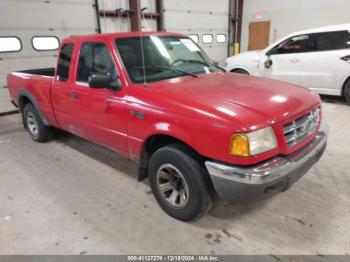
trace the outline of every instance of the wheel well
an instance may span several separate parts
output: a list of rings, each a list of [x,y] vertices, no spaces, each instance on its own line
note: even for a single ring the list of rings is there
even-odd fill
[[[187,149],[188,152],[190,152],[191,156],[198,160],[202,161],[203,159],[198,152],[194,150],[194,149],[184,142],[176,138],[171,136],[158,134],[159,135],[153,135],[146,139],[143,146],[141,154],[139,160],[139,181],[143,180],[144,179],[148,176],[147,171],[149,163],[149,161],[153,154],[155,152],[159,149],[165,146],[167,146],[173,144],[178,144]]]
[[[246,70],[242,68],[235,68],[230,71],[231,72],[243,71],[246,72],[248,74],[250,73]]]
[[[19,108],[22,113],[22,120],[23,126],[26,130],[26,127],[27,129],[26,122],[24,119],[23,111],[25,104],[29,103],[32,104],[31,100],[27,97],[24,95],[22,95],[19,99]]]
[[[20,111],[23,111],[24,107],[24,105],[28,103],[32,103],[30,99],[27,97],[23,95],[19,98],[19,105]]]
[[[344,93],[345,87],[350,80],[350,75],[344,82],[343,86],[342,87],[341,95],[344,96]]]

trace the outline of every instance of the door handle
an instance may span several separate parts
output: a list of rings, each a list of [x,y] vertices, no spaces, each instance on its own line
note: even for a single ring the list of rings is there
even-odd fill
[[[72,92],[68,95],[73,99],[77,99],[78,98],[78,94],[76,92]]]
[[[138,118],[143,120],[145,118],[145,114],[141,112],[135,111],[130,111],[131,115],[132,115]]]

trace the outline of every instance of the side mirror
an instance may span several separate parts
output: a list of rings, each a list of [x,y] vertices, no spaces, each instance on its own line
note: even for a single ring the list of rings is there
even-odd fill
[[[107,89],[116,90],[121,90],[122,87],[120,79],[118,77],[116,80],[112,80],[112,78],[110,75],[104,74],[91,74],[89,78],[89,87],[99,89],[103,89],[103,88]]]
[[[268,58],[264,63],[265,68],[268,69],[273,65],[273,62],[270,56],[268,56]]]

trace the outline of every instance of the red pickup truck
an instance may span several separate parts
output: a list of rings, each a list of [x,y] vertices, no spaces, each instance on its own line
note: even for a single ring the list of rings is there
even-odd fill
[[[171,33],[121,33],[71,37],[63,41],[60,49],[56,68],[38,69],[9,73],[7,81],[13,102],[22,112],[24,126],[29,132],[34,141],[43,142],[52,137],[54,127],[62,129],[107,147],[138,162],[140,181],[148,176],[154,196],[164,211],[175,218],[186,221],[198,218],[209,210],[215,196],[238,201],[256,201],[287,189],[310,169],[320,158],[326,147],[328,127],[321,123],[322,116],[319,96],[304,88],[277,81],[225,72],[213,64],[201,48],[185,35]]]

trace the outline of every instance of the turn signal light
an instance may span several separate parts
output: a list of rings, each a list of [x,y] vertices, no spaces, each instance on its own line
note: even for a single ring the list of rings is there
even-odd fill
[[[248,137],[244,134],[236,134],[231,137],[230,154],[233,156],[244,157],[248,157],[250,156],[249,141]]]

